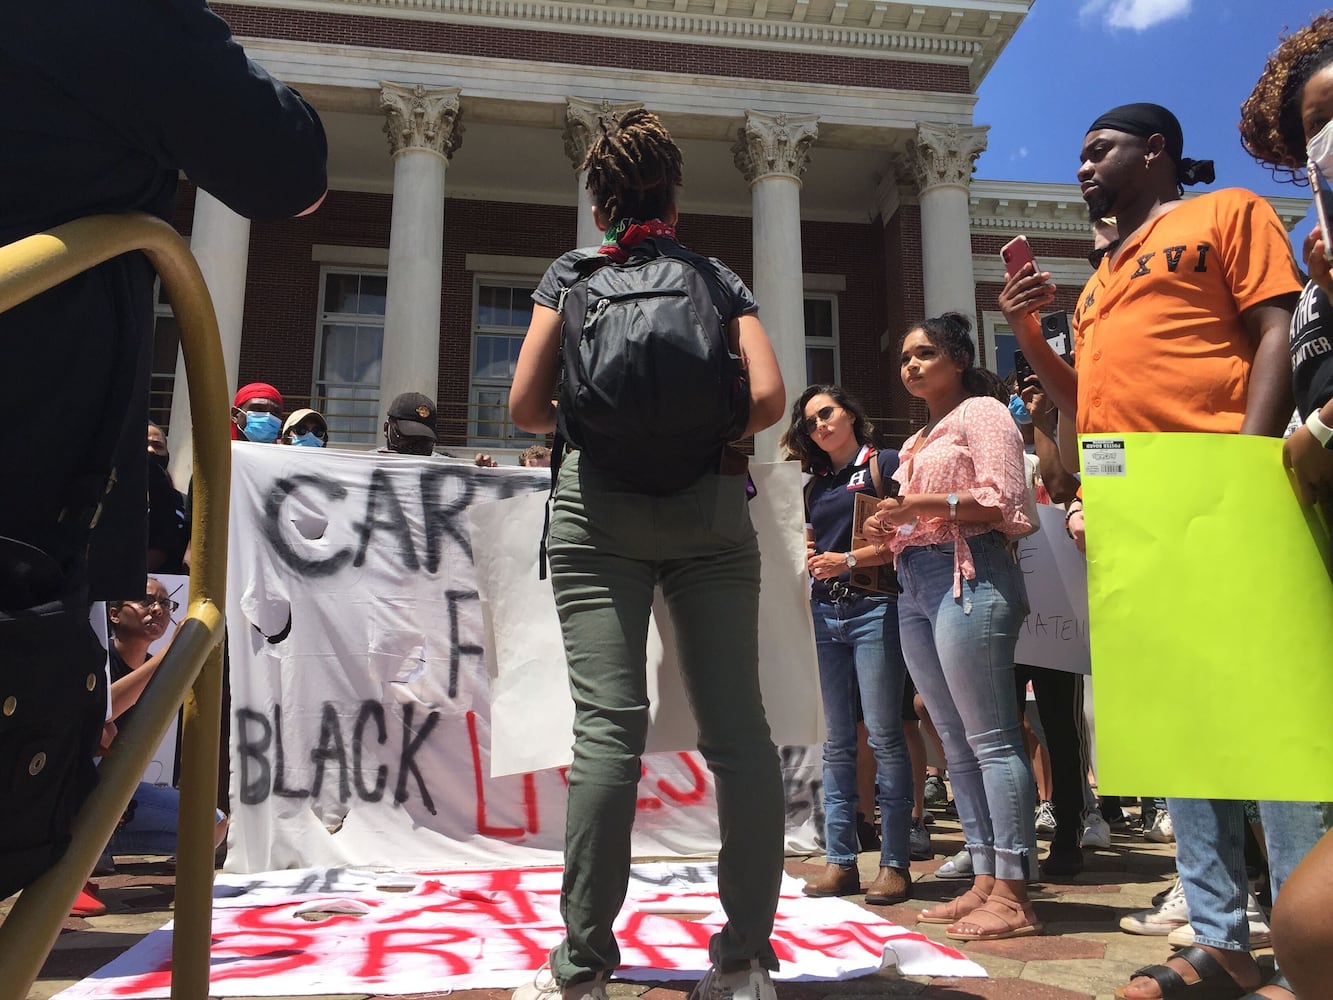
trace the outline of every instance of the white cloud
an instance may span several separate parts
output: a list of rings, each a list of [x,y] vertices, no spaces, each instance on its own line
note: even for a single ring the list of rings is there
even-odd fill
[[[1143,31],[1170,20],[1188,15],[1190,11],[1192,0],[1086,0],[1080,9],[1080,16],[1084,21],[1099,20],[1112,29],[1126,28],[1137,31]]]
[[[1011,160],[1025,160],[1029,155],[1029,150],[1025,145],[1017,149],[1011,156]]]

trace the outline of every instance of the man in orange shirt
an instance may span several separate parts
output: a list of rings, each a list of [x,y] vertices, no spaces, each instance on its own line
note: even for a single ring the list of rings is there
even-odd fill
[[[1074,313],[1076,360],[1072,370],[1044,343],[1037,314],[1055,298],[1049,275],[1028,264],[1006,283],[999,304],[1045,390],[1066,415],[1075,414],[1079,433],[1204,432],[1281,435],[1293,410],[1288,332],[1300,284],[1286,233],[1269,204],[1246,190],[1227,189],[1184,200],[1182,185],[1213,181],[1212,163],[1184,158],[1181,126],[1171,111],[1149,103],[1113,108],[1090,125],[1084,140],[1078,177],[1092,220],[1115,215],[1121,240],[1099,261]],[[1190,915],[1193,944],[1160,965],[1143,970],[1115,994],[1128,1000],[1198,995],[1241,997],[1259,986],[1262,976],[1249,950],[1243,839],[1244,814],[1241,802],[1171,798],[1167,801],[1177,837],[1177,861]],[[1308,803],[1261,803],[1274,890],[1324,832],[1322,808]]]

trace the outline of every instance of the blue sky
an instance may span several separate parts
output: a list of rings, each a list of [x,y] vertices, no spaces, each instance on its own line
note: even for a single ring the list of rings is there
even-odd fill
[[[1309,189],[1279,182],[1239,147],[1239,109],[1283,34],[1303,27],[1322,6],[1309,0],[1038,0],[980,89],[974,120],[990,126],[988,149],[976,164],[979,178],[1074,183],[1078,151],[1088,125],[1103,111],[1120,104],[1147,100],[1169,107],[1183,123],[1185,156],[1216,161],[1217,183],[1190,189],[1198,191],[1238,185],[1265,195],[1307,197]],[[1295,228],[1296,246],[1313,225],[1313,212]]]

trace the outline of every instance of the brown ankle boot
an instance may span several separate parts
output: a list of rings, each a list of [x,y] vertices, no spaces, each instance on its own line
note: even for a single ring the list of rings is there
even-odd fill
[[[911,879],[908,870],[881,865],[878,875],[866,889],[865,900],[868,904],[881,905],[890,905],[902,902],[911,898]]]
[[[807,880],[803,890],[804,894],[811,897],[820,897],[841,896],[858,894],[861,890],[859,871],[855,865],[848,867],[829,862],[822,874]]]

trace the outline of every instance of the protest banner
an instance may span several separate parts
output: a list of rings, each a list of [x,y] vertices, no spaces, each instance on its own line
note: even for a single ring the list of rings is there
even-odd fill
[[[1063,508],[1040,503],[1037,507],[1042,529],[1017,541],[1017,555],[1024,577],[1030,609],[1020,631],[1015,656],[1016,662],[1052,669],[1088,674],[1090,669],[1086,559],[1066,533]]]
[[[486,643],[465,513],[474,504],[549,490],[547,470],[483,469],[446,459],[234,444],[227,617],[231,683],[231,825],[226,869],[240,873],[325,865],[415,869],[459,865],[559,864],[564,821],[564,775],[558,769],[492,777],[490,758],[492,723]],[[712,781],[696,752],[646,755],[633,846],[639,856],[703,855],[717,850],[717,830]],[[791,851],[813,851],[822,816],[818,795],[819,747],[782,747],[788,813],[787,844]],[[528,714],[539,718],[547,708],[532,702]],[[535,557],[539,530],[525,540]],[[755,504],[782,493],[763,489]]]

